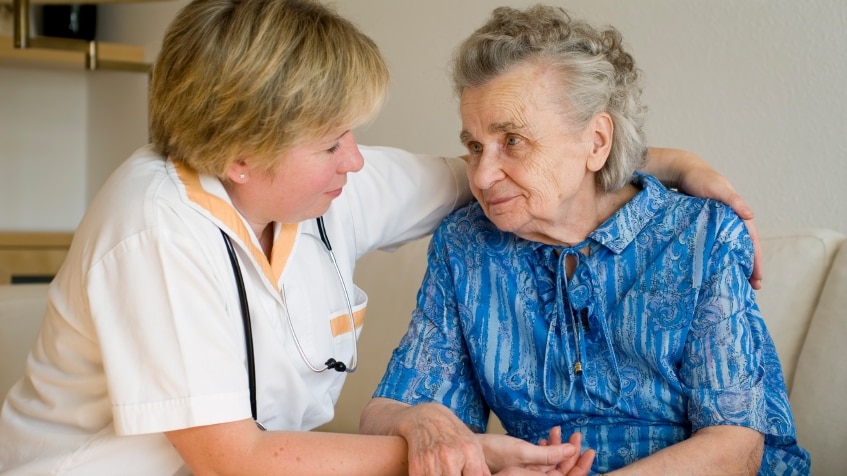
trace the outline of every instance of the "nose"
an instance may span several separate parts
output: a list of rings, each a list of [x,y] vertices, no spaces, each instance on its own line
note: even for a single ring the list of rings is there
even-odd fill
[[[476,158],[471,160],[467,169],[471,183],[480,190],[486,190],[492,187],[496,183],[504,178],[505,174],[502,169],[499,158],[499,153],[495,147],[490,148],[485,148]]]
[[[339,172],[344,173],[357,172],[363,168],[364,164],[364,159],[359,149],[352,132],[348,132],[341,137],[341,146],[342,158],[339,165]]]

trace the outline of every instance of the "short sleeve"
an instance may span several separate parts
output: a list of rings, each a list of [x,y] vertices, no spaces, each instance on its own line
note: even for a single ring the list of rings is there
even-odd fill
[[[709,252],[703,261],[701,270],[702,282],[681,366],[680,377],[689,397],[688,410],[693,432],[706,426],[723,425],[738,425],[748,427],[765,434],[793,433],[790,411],[779,361],[755,300],[754,292],[748,281],[752,269],[753,249],[751,240],[742,221],[726,207],[717,204],[712,210],[714,218],[707,227],[715,227],[705,235],[715,237],[706,247]],[[782,422],[774,426],[774,418]]]
[[[88,276],[86,285],[93,319],[100,341],[104,368],[118,434],[142,434],[250,418],[244,361],[243,334],[239,321],[231,317],[223,297],[227,295],[220,280],[231,279],[231,275],[216,276],[203,247],[198,245],[191,237],[158,228],[151,228],[123,240],[94,266]]]

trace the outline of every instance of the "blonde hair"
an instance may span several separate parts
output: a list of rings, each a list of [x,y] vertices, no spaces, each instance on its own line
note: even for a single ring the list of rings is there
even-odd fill
[[[194,0],[179,13],[166,32],[161,52],[153,67],[150,98],[150,131],[152,142],[159,152],[198,171],[223,177],[227,167],[241,156],[249,154],[261,169],[269,170],[283,151],[321,137],[340,127],[360,125],[374,116],[384,100],[388,83],[387,67],[374,42],[348,21],[314,0]]]
[[[635,171],[645,163],[647,150],[643,128],[647,110],[641,101],[642,88],[640,74],[631,55],[623,48],[621,34],[613,28],[598,29],[583,21],[572,19],[565,10],[551,6],[537,5],[522,11],[507,7],[495,8],[488,22],[477,30],[459,46],[453,60],[453,83],[455,92],[460,96],[465,88],[480,86],[517,66],[532,62],[553,67],[560,72],[561,102],[575,130],[581,130],[597,113],[606,112],[611,116],[614,124],[612,147],[605,165],[596,175],[596,182],[600,190],[608,192],[619,189],[630,182]]]

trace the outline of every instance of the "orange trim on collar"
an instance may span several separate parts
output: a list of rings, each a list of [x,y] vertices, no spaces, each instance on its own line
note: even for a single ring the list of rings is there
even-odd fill
[[[184,185],[188,199],[207,211],[213,216],[217,218],[236,234],[247,247],[253,258],[260,265],[265,276],[277,287],[282,272],[293,248],[298,228],[298,224],[283,224],[273,246],[270,264],[261,249],[254,244],[250,230],[245,226],[241,217],[232,205],[225,200],[206,191],[202,186],[199,175],[196,171],[179,162],[172,162],[179,178]]]
[[[273,284],[277,284],[287,261],[292,252],[297,235],[298,224],[282,224],[279,234],[275,239],[271,253],[271,266],[273,275],[276,278]]]

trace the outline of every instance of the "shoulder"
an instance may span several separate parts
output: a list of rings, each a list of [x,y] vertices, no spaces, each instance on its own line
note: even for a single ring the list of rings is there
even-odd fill
[[[754,252],[753,244],[743,220],[727,205],[716,200],[693,197],[674,191],[667,191],[667,214],[663,220],[664,225],[675,232],[678,240],[686,243],[693,254],[706,258],[704,265],[708,268],[718,268],[727,266],[731,263],[741,267],[748,276],[752,271]]]
[[[666,188],[654,177],[639,173],[633,182],[643,189],[637,207],[631,209],[629,213],[637,215],[641,214],[649,216],[641,233],[651,234],[658,241],[666,241],[670,239],[689,249],[691,253],[707,257],[730,249],[740,260],[752,262],[753,250],[752,242],[742,219],[728,206],[716,200],[694,197]]]
[[[331,205],[332,212],[347,215],[348,224],[345,229],[354,231],[357,255],[361,256],[376,249],[389,249],[409,241],[431,234],[444,217],[456,208],[458,203],[464,203],[466,183],[461,167],[456,167],[455,160],[429,155],[416,154],[390,147],[372,147],[359,145],[359,149],[364,157],[364,166],[358,172],[348,174],[348,182],[342,193]]]
[[[636,178],[635,183],[643,188],[649,198],[648,208],[654,211],[657,219],[673,225],[676,229],[680,230],[691,226],[703,233],[709,233],[726,238],[737,238],[744,228],[743,220],[727,205],[715,200],[690,196],[674,190],[669,190],[654,177],[640,173]]]
[[[392,147],[358,145],[364,161],[364,165],[361,171],[349,175],[351,182],[384,181],[383,187],[398,193],[412,192],[430,187],[438,187],[442,190],[450,190],[451,194],[465,197],[462,203],[466,203],[469,198],[466,173],[466,163],[459,158],[415,153]]]
[[[116,249],[128,250],[146,243],[157,254],[169,249],[171,242],[194,238],[216,227],[209,218],[210,212],[188,198],[186,186],[180,182],[172,165],[163,157],[146,147],[136,152],[109,177],[88,208],[75,233],[79,241],[85,243],[84,250],[95,261]]]

